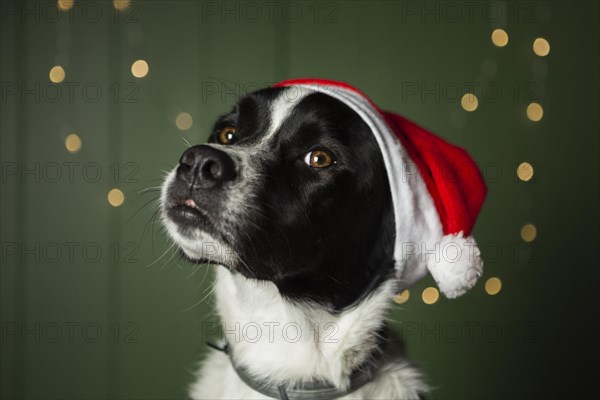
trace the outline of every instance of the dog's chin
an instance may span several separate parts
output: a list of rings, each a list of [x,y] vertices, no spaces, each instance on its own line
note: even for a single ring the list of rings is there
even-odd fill
[[[200,211],[183,206],[174,206],[166,209],[163,214],[163,224],[166,229],[168,234],[172,239],[177,247],[182,258],[193,264],[204,264],[221,265],[231,270],[235,270],[235,266],[234,261],[238,258],[231,247],[211,233],[211,225],[206,215]]]
[[[189,250],[194,248],[194,244],[190,246],[189,242],[184,244],[177,240],[176,243],[181,258],[192,264],[196,264],[219,265],[224,267],[231,271],[236,271],[234,260],[237,258],[231,254],[224,256],[220,254],[216,254],[212,251],[208,252]]]
[[[191,229],[185,227],[176,233],[169,232],[176,245],[182,258],[193,264],[202,264],[221,265],[231,270],[234,270],[234,260],[237,258],[231,249],[226,245],[216,240],[209,234],[197,228]],[[186,232],[182,235],[180,232]]]
[[[233,267],[229,263],[230,261],[219,260],[215,258],[201,255],[200,256],[196,255],[191,255],[186,252],[183,248],[179,247],[179,252],[181,257],[189,263],[194,264],[219,265],[224,267],[229,270],[234,271]]]

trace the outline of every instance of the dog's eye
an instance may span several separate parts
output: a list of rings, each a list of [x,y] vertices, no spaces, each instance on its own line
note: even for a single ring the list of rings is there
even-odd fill
[[[236,128],[231,126],[227,126],[220,130],[217,136],[219,142],[224,145],[232,144],[232,142],[234,142],[236,138]]]
[[[313,168],[326,168],[330,166],[335,163],[333,155],[329,152],[325,150],[315,150],[306,154],[304,161],[305,163]]]

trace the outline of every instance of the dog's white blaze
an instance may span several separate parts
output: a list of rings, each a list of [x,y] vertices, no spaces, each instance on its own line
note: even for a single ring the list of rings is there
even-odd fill
[[[264,135],[256,147],[259,151],[269,148],[271,142],[287,117],[290,115],[295,106],[299,104],[307,95],[315,91],[307,88],[298,87],[291,89],[286,87],[270,105],[270,115],[271,119],[268,131]]]

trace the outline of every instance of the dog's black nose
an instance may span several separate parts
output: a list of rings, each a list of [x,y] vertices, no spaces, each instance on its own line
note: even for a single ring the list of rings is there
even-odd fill
[[[231,180],[235,178],[235,164],[231,157],[226,153],[213,147],[206,145],[197,145],[186,150],[182,155],[179,161],[179,166],[176,174],[195,189],[208,189],[213,187],[220,183]]]

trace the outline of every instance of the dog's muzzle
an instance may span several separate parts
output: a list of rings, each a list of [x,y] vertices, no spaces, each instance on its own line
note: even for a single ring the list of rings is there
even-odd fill
[[[226,201],[228,190],[225,185],[235,180],[237,175],[235,162],[230,155],[223,151],[209,145],[197,145],[187,149],[181,156],[173,178],[167,183],[163,206],[167,216],[180,228],[189,229],[199,229],[215,233],[217,229],[219,210],[220,206]]]

